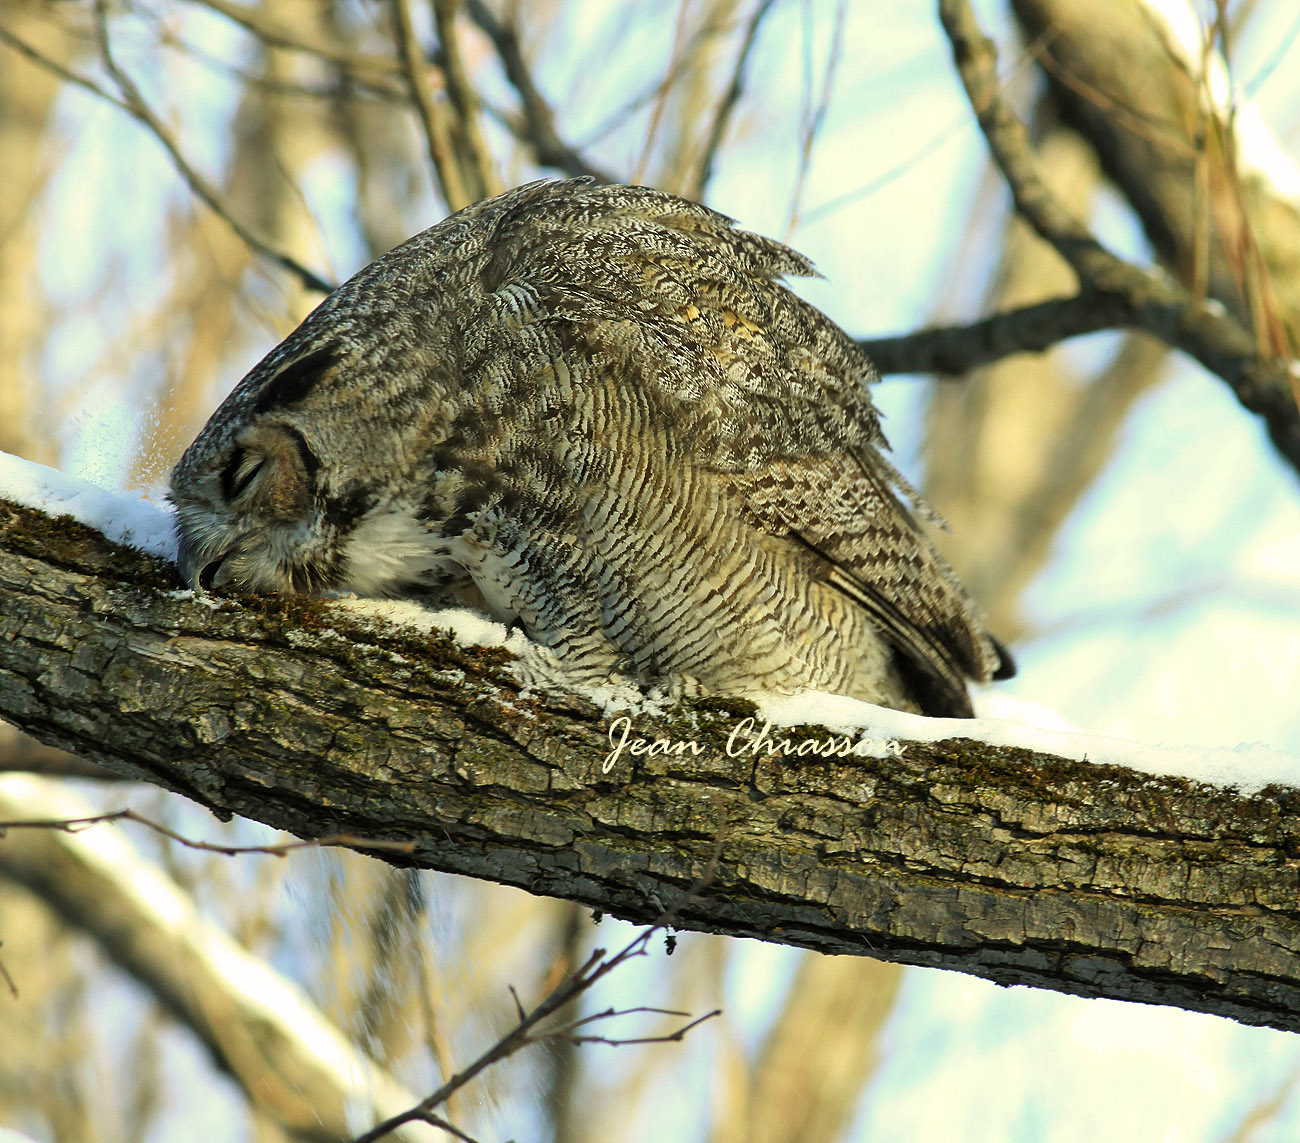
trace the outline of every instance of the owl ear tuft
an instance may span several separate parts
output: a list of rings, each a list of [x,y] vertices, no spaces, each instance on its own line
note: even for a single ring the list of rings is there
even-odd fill
[[[301,433],[288,426],[265,424],[250,427],[239,434],[234,450],[221,475],[222,488],[228,503],[237,504],[241,510],[279,521],[291,521],[305,516],[311,501],[319,463]]]
[[[318,386],[327,372],[338,363],[339,356],[332,346],[325,345],[299,355],[281,364],[263,385],[252,406],[252,413],[258,415],[274,410],[285,410],[306,399]]]

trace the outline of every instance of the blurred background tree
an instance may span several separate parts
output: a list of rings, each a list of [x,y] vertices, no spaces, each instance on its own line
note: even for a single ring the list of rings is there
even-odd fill
[[[697,198],[810,254],[827,278],[796,287],[858,337],[875,338],[1075,296],[1079,270],[1028,226],[989,163],[939,18],[925,6],[805,0],[304,0],[58,3],[6,0],[0,29],[0,447],[105,484],[160,491],[176,458],[231,386],[321,298],[321,290],[467,201],[532,178],[574,175],[650,183]],[[1261,399],[1267,423],[1242,407],[1226,384],[1147,331],[1120,329],[1013,356],[1010,348],[1061,341],[1024,320],[940,381],[922,377],[924,352],[892,360],[878,395],[900,463],[953,524],[946,550],[1022,660],[1014,690],[1097,732],[1204,745],[1259,740],[1300,752],[1300,606],[1294,586],[1300,524],[1285,386]],[[614,1049],[554,1044],[518,1056],[458,1094],[451,1117],[474,1138],[583,1142],[669,1138],[718,1142],[863,1140],[1292,1139],[1300,1132],[1300,1051],[1289,1036],[1190,1014],[997,988],[972,979],[684,934],[671,961],[659,953],[625,967],[590,1006],[631,1003],[727,1013],[679,1043]],[[1262,362],[1291,358],[1300,316],[1297,16],[1280,0],[1190,6],[1181,0],[989,0],[978,13],[1002,43],[1002,91],[1028,123],[1054,198],[1130,262],[1157,265],[1203,312],[1233,318]],[[232,860],[135,833],[132,877],[158,876],[303,993],[381,1075],[422,1094],[489,1043],[514,1019],[507,981],[530,999],[622,933],[573,906],[462,878],[411,873],[338,851]],[[18,995],[0,995],[0,1123],[55,1141],[346,1139],[317,1093],[262,1081],[248,1012],[209,981],[222,1010],[196,1016],[167,990],[194,950],[133,959],[89,909],[22,886],[16,836],[0,841],[0,960]],[[257,843],[268,832],[247,822],[222,827],[176,797],[107,780],[0,727],[0,766],[56,772],[93,804],[122,804],[191,833]],[[1077,328],[1132,326],[1094,305]],[[362,1099],[339,1113],[358,1131],[370,1121]]]

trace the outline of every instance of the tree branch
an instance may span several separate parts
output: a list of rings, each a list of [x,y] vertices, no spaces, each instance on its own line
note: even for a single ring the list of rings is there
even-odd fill
[[[1085,334],[1137,325],[1137,317],[1120,297],[1079,294],[1069,297],[1052,299],[997,313],[970,324],[926,328],[913,333],[891,337],[859,339],[858,345],[866,352],[882,375],[898,373],[937,373],[957,376],[1020,352],[1043,352],[1062,340]]]
[[[477,876],[576,901],[639,922],[652,922],[708,869],[719,832],[725,835],[711,886],[680,909],[674,926],[969,972],[999,982],[1172,1005],[1300,1031],[1300,875],[1294,863],[1300,793],[1274,790],[1249,798],[1217,788],[953,738],[939,743],[908,743],[898,758],[790,758],[728,754],[728,736],[749,705],[715,699],[636,721],[638,734],[700,744],[703,754],[624,755],[608,774],[609,724],[582,698],[523,695],[511,678],[506,654],[368,623],[336,603],[285,598],[196,599],[181,591],[172,566],[110,543],[93,529],[0,504],[0,715],[43,740],[183,793],[224,815],[241,814],[306,837],[343,833],[413,842],[413,853],[383,859]]]
[[[172,133],[151,108],[132,79],[116,62],[111,48],[106,0],[96,0],[95,9],[96,37],[103,65],[121,93],[121,100],[113,99],[152,134],[168,153],[175,168],[195,195],[229,226],[247,245],[297,277],[305,288],[328,295],[335,287],[331,283],[253,231],[229,208],[220,192],[189,163]],[[95,85],[82,84],[94,92]]]
[[[461,53],[456,27],[457,13],[461,0],[433,0],[434,17],[442,56],[442,67],[448,100],[455,114],[456,138],[460,155],[460,166],[472,202],[499,193],[503,189],[497,176],[494,163],[481,131],[479,101],[473,85],[469,80]]]
[[[428,87],[427,68],[414,27],[409,0],[392,0],[393,21],[396,50],[403,67],[411,99],[421,122],[428,154],[438,187],[450,211],[460,210],[474,200],[466,186],[463,172],[455,152],[449,115],[445,104],[435,101]]]
[[[162,1004],[197,1035],[221,1067],[235,1079],[251,1105],[293,1131],[296,1139],[331,1143],[348,1136],[348,1115],[360,1106],[389,1116],[417,1099],[380,1065],[363,1054],[298,989],[201,915],[187,894],[155,866],[144,860],[121,836],[102,829],[76,833],[48,829],[10,830],[0,833],[0,875],[26,886],[74,927],[90,935],[117,964],[146,985]],[[90,808],[61,784],[47,779],[13,775],[0,777],[0,819],[55,815],[86,816]],[[442,1138],[414,1124],[401,1135],[409,1143]]]
[[[334,66],[354,82],[392,97],[406,98],[405,84],[401,84],[401,65],[391,57],[355,51],[322,39],[310,38],[299,29],[291,29],[267,14],[265,9],[226,0],[190,0],[215,12],[248,31],[266,47],[279,47],[319,58]]]
[[[702,200],[713,177],[716,162],[733,115],[743,92],[752,52],[757,40],[760,28],[776,0],[759,0],[747,23],[726,90],[713,109],[708,135],[690,189],[691,196]]]
[[[954,59],[991,154],[1007,182],[1021,217],[1068,261],[1079,277],[1082,294],[1108,298],[1127,312],[1135,324],[1191,356],[1226,381],[1244,406],[1262,417],[1279,453],[1300,473],[1300,414],[1291,395],[1289,362],[1261,355],[1253,335],[1230,315],[1205,306],[1191,292],[1157,273],[1129,264],[1103,247],[1083,224],[1059,203],[1044,180],[1028,133],[1001,90],[994,46],[983,34],[967,0],[939,0],[940,16],[952,45]]]

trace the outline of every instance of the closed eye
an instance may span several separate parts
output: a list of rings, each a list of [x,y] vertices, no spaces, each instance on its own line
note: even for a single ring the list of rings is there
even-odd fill
[[[253,452],[246,449],[236,448],[221,475],[222,490],[227,501],[232,501],[237,498],[246,490],[265,464],[266,456],[259,452]]]

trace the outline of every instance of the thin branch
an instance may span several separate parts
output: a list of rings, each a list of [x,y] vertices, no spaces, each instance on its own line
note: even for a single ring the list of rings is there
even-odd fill
[[[554,112],[536,85],[522,51],[517,29],[512,19],[501,22],[482,0],[468,0],[467,9],[469,16],[494,45],[508,80],[518,94],[523,120],[516,133],[533,151],[534,159],[539,165],[552,167],[572,177],[589,176],[602,184],[618,181],[611,175],[589,164],[576,149],[562,140],[556,127]]]
[[[94,81],[69,69],[57,61],[50,58],[0,24],[0,41],[7,44],[35,64],[64,81],[80,88],[126,112],[133,113],[127,102],[100,86]]]
[[[680,1041],[693,1027],[722,1013],[716,1009],[662,1036],[622,1039],[572,1035],[573,1030],[594,1020],[602,1020],[635,1012],[666,1011],[641,1007],[621,1012],[613,1009],[533,1036],[532,1031],[630,959],[647,955],[646,946],[657,931],[668,928],[682,908],[696,900],[714,878],[727,832],[725,808],[718,799],[713,799],[719,822],[712,854],[703,871],[677,901],[614,956],[607,959],[605,949],[596,949],[573,975],[558,985],[530,1012],[525,1015],[514,987],[509,988],[519,1014],[515,1027],[474,1061],[415,1106],[380,1123],[351,1143],[372,1143],[405,1124],[414,1121],[432,1122],[431,1112],[483,1070],[529,1045],[549,1039],[564,1039],[572,1043],[599,1042],[613,1045]],[[670,1012],[666,1014],[686,1017],[686,1013]]]
[[[16,983],[6,967],[2,959],[0,959],[0,980],[3,980],[12,998],[16,1000],[19,999],[19,992]],[[4,945],[0,940],[0,948]]]
[[[131,78],[117,63],[112,53],[108,23],[107,0],[96,0],[95,7],[96,38],[105,69],[121,93],[122,99],[114,101],[145,127],[167,151],[176,169],[196,196],[228,224],[245,243],[296,276],[306,288],[326,294],[331,293],[335,286],[254,232],[233,213],[219,191],[188,162],[171,132],[152,110]]]
[[[623,1038],[612,1038],[593,1035],[574,1035],[566,1037],[576,1044],[596,1043],[616,1047],[660,1043],[681,1042],[687,1033],[699,1025],[722,1014],[722,1009],[716,1009],[691,1020],[672,1032],[654,1036]],[[595,1018],[620,1015],[624,1013],[610,1011]],[[656,1011],[651,1008],[644,1011]]]
[[[407,106],[409,99],[405,83],[395,80],[378,82],[349,73],[346,68],[336,67],[333,76],[325,82],[317,84],[294,80],[278,79],[233,63],[184,39],[168,24],[159,28],[159,43],[181,54],[187,59],[221,78],[231,80],[246,88],[273,94],[320,101],[336,101],[342,96],[364,94],[371,99]]]
[[[688,69],[703,40],[714,33],[714,26],[706,19],[690,35],[681,51],[676,46],[681,40],[675,35],[673,50],[666,69],[654,82],[628,99],[588,133],[582,147],[588,147],[602,140],[625,125],[632,116],[646,109],[664,96],[665,92],[675,86]]]
[[[374,1143],[402,1125],[415,1121],[430,1122],[429,1115],[452,1094],[493,1064],[550,1035],[565,1035],[563,1031],[537,1036],[530,1035],[533,1029],[584,993],[628,960],[645,955],[649,939],[664,925],[656,923],[640,933],[613,957],[607,957],[604,949],[595,950],[575,975],[559,985],[529,1013],[518,1020],[514,1028],[472,1062],[417,1105],[376,1125],[354,1139],[351,1143]],[[709,1013],[668,1037],[679,1039],[688,1028],[718,1013]]]
[[[751,56],[761,26],[776,0],[760,0],[759,4],[748,20],[743,40],[725,93],[716,106],[708,135],[692,189],[692,196],[702,199],[714,173],[716,159],[733,114],[743,92]]]
[[[810,225],[849,205],[875,193],[885,186],[912,172],[926,159],[944,146],[968,125],[968,115],[963,112],[953,118],[948,124],[922,143],[911,153],[859,186],[834,196],[803,213],[800,219],[801,226],[806,229]],[[1048,37],[1044,34],[1038,37],[1021,52],[1008,71],[1008,75],[1014,75],[1033,59],[1041,44]]]
[[[394,94],[400,90],[398,83],[402,76],[402,69],[398,62],[386,56],[355,52],[324,40],[308,39],[267,16],[265,10],[245,4],[232,3],[227,0],[191,0],[223,16],[249,32],[264,44],[320,58],[336,66],[359,84]]]
[[[847,6],[844,0],[837,5],[834,27],[831,34],[830,54],[815,108],[810,109],[806,117],[795,181],[791,196],[787,228],[787,233],[792,233],[797,225],[799,214],[799,206],[811,161],[813,147],[824,123],[829,106],[835,75],[838,68],[844,36],[844,26],[847,16]]]
[[[967,0],[939,0],[940,16],[952,45],[954,60],[992,155],[1007,182],[1019,214],[1066,259],[1080,279],[1082,293],[1109,299],[1137,318],[1135,324],[1192,356],[1228,383],[1244,406],[1262,416],[1278,451],[1300,473],[1300,416],[1290,396],[1290,371],[1285,360],[1261,358],[1253,336],[1228,314],[1198,305],[1192,294],[1166,277],[1128,263],[1109,252],[1073,214],[1059,202],[1045,182],[1028,132],[1004,95],[998,78],[996,48],[983,34]]]
[[[385,1120],[351,1142],[372,1143],[406,1123],[418,1121],[432,1122],[432,1110],[487,1068],[527,1046],[551,1039],[564,1039],[570,1043],[637,1044],[676,1043],[696,1026],[723,1013],[721,1008],[713,1010],[664,1035],[625,1039],[573,1035],[573,1030],[594,1021],[641,1012],[660,1012],[685,1019],[686,1013],[652,1008],[614,1009],[533,1035],[532,1030],[589,990],[623,963],[646,955],[646,946],[659,928],[668,928],[682,908],[699,897],[714,879],[727,835],[727,815],[721,801],[714,797],[719,825],[710,859],[690,887],[648,927],[607,960],[603,948],[594,949],[578,971],[553,989],[539,1005],[526,1015],[513,985],[510,991],[518,1016],[516,1025],[464,1070],[459,1071],[414,1107]]]
[[[43,829],[72,834],[76,834],[96,825],[128,821],[135,822],[187,848],[230,856],[246,854],[262,854],[281,857],[298,850],[312,848],[341,847],[397,853],[413,853],[415,848],[414,843],[384,839],[370,839],[347,833],[337,833],[314,839],[264,845],[235,846],[189,839],[166,826],[127,808],[83,817],[55,819],[0,820],[0,840],[9,829]]]
[[[427,150],[442,197],[451,211],[459,210],[474,200],[466,186],[456,158],[446,106],[435,101],[428,87],[425,64],[414,28],[409,0],[392,0],[396,46],[410,94],[422,126]]]
[[[1134,134],[1189,159],[1195,158],[1199,151],[1173,132],[1166,123],[1149,118],[1139,109],[1127,106],[1070,72],[1059,63],[1049,50],[1050,37],[1039,36],[1034,45],[1034,59],[1050,76],[1122,124]]]
[[[881,374],[930,373],[958,376],[1018,352],[1043,352],[1064,339],[1105,330],[1127,328],[1139,324],[1139,315],[1124,306],[1122,297],[1083,293],[1065,298],[1053,299],[997,313],[970,324],[932,327],[905,335],[857,341]]]
[[[548,1031],[545,1036],[568,1036],[589,1024],[631,1015],[661,1015],[684,1019],[689,1018],[689,1013],[652,1006],[636,1006],[631,1008],[623,1009],[608,1008],[600,1012],[590,1014]]]
[[[418,1097],[360,1049],[290,981],[276,972],[198,910],[191,895],[156,865],[142,858],[120,830],[32,830],[12,831],[0,844],[0,877],[23,885],[72,926],[96,941],[103,953],[147,987],[157,1001],[206,1046],[217,1066],[230,1073],[254,1110],[283,1125],[311,1125],[311,1139],[345,1139],[349,1115],[366,1106],[380,1116],[408,1106]],[[92,818],[93,810],[62,783],[45,779],[11,776],[0,779],[0,817],[35,821],[44,812],[70,820]],[[415,1123],[402,1134],[407,1143],[433,1143],[433,1131]]]
[[[473,202],[498,192],[502,189],[489,151],[482,135],[478,101],[465,69],[456,30],[456,16],[461,0],[433,0],[435,19],[440,44],[447,95],[455,115],[454,121],[462,155],[461,167]]]
[[[631,181],[635,183],[641,182],[649,165],[659,127],[668,103],[668,97],[682,72],[686,62],[692,55],[697,40],[686,35],[686,21],[689,5],[688,0],[680,0],[674,24],[673,41],[670,52],[669,65],[664,75],[655,88],[646,135],[641,154],[635,166]]]

